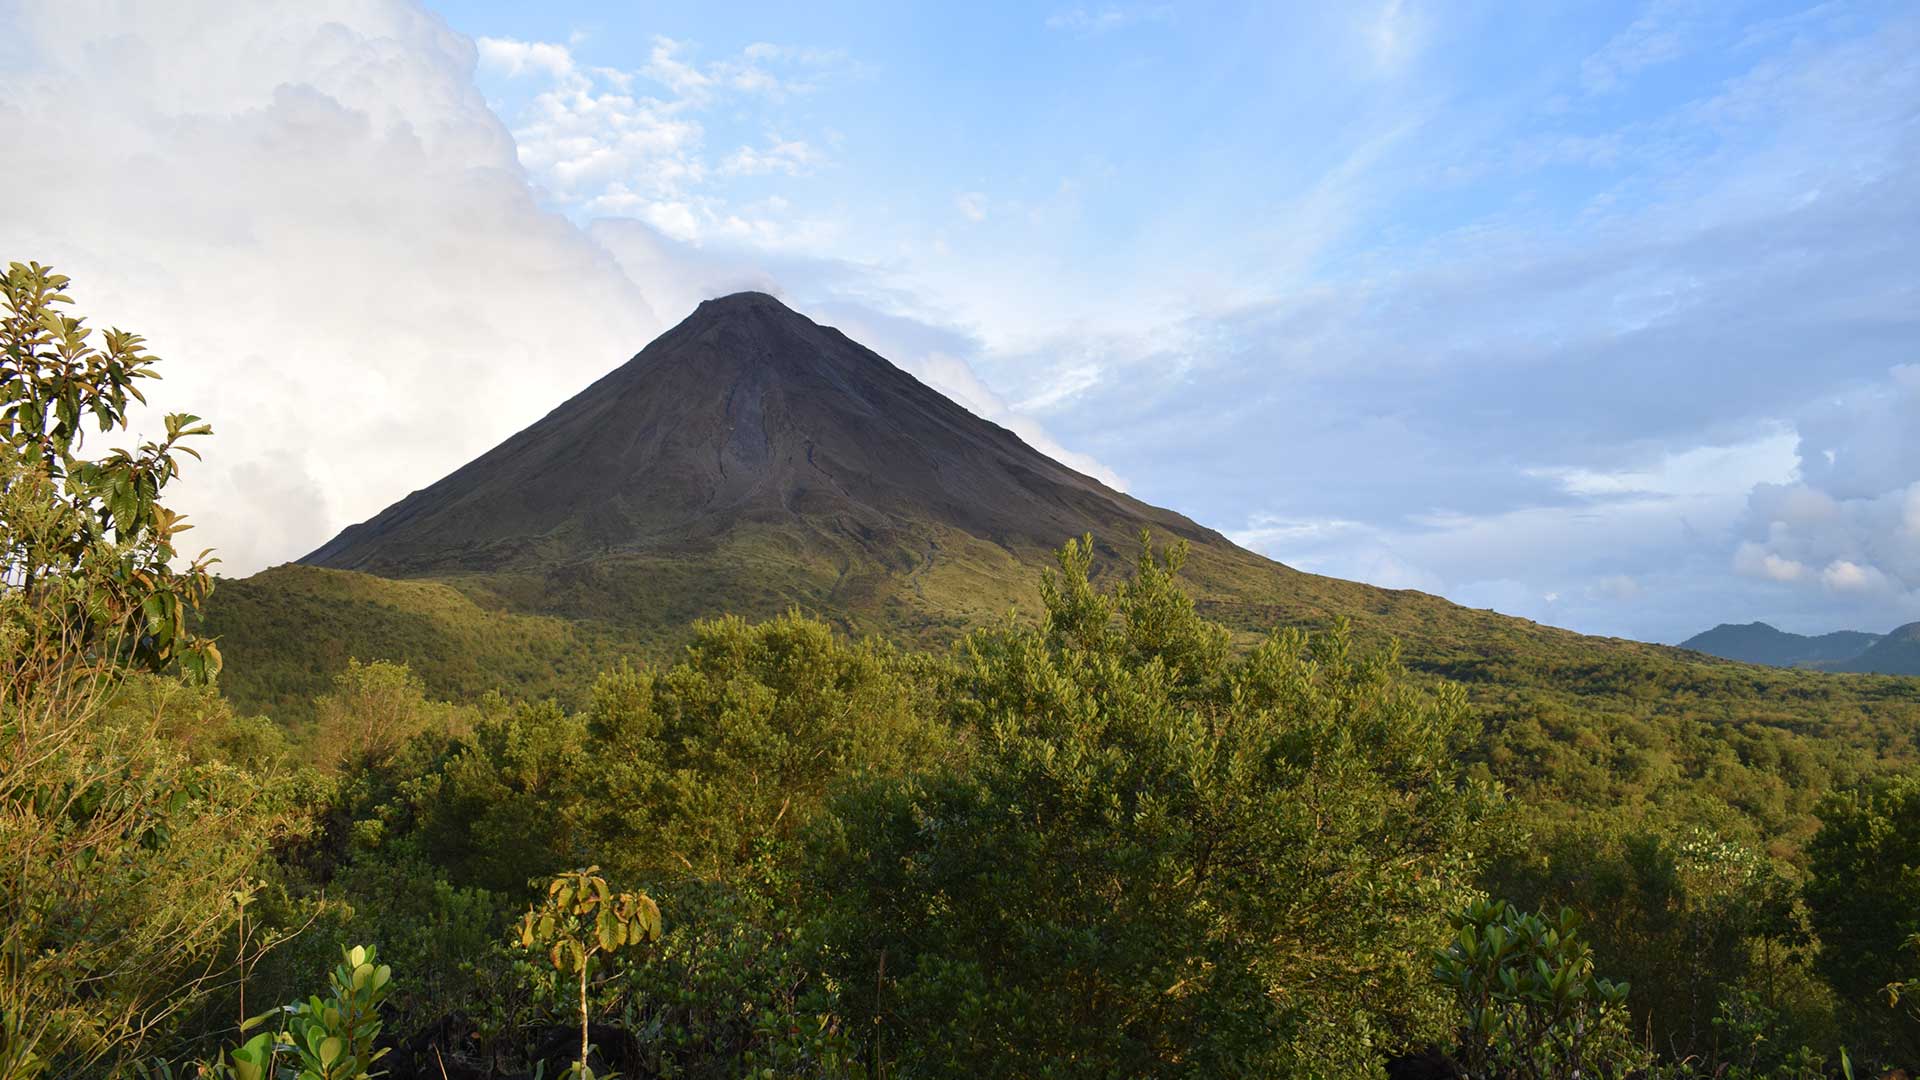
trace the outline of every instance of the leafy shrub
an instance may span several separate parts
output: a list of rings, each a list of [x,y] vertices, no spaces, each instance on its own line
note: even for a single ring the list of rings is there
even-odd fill
[[[1521,1080],[1573,1080],[1595,1076],[1619,1077],[1650,1064],[1650,1055],[1634,1047],[1625,1006],[1629,986],[1594,975],[1591,950],[1578,936],[1574,913],[1564,909],[1553,917],[1524,912],[1501,900],[1475,901],[1454,916],[1455,940],[1440,953],[1434,977],[1453,991],[1462,1016],[1457,1055],[1473,1076],[1509,1076]]]
[[[377,1044],[384,1024],[379,1013],[392,983],[391,967],[379,963],[376,951],[370,946],[342,947],[342,962],[328,974],[329,997],[314,995],[248,1021],[250,1027],[276,1018],[281,1022],[276,1030],[262,1031],[226,1055],[226,1061],[200,1069],[201,1075],[230,1080],[370,1080],[374,1064],[390,1052]]]
[[[1390,654],[1356,658],[1345,635],[1280,634],[1235,657],[1226,630],[1200,619],[1174,579],[1183,551],[1143,552],[1134,579],[1103,593],[1089,583],[1089,545],[1070,544],[1046,585],[1046,623],[980,634],[967,643],[951,706],[972,749],[964,766],[872,785],[839,799],[820,839],[812,893],[832,903],[830,967],[851,1016],[875,1019],[858,1032],[876,1069],[921,1075],[1352,1075],[1375,1067],[1383,1048],[1439,1033],[1443,1005],[1421,959],[1446,938],[1445,899],[1468,887],[1487,793],[1462,785],[1453,758],[1467,726],[1462,697],[1407,676]]]
[[[657,941],[662,933],[659,906],[644,893],[614,893],[595,866],[562,874],[549,882],[544,899],[525,913],[518,929],[517,944],[525,950],[545,949],[555,973],[577,977],[577,1000],[580,1034],[579,1057],[567,1076],[581,1080],[595,1080],[589,1064],[591,1007],[589,993],[591,977],[598,971],[603,979],[608,977],[607,969],[624,949]]]
[[[838,992],[822,973],[826,958],[822,936],[785,883],[778,860],[768,853],[743,880],[729,883],[686,882],[662,897],[669,924],[648,963],[629,967],[618,1010],[640,1041],[646,1075],[714,1080],[768,1076],[838,1080],[866,1075],[857,1044],[851,1037]]]

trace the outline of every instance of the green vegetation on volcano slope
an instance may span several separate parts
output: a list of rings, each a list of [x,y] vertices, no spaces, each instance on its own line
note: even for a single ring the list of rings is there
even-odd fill
[[[1889,676],[1844,675],[1743,665],[1663,646],[1580,635],[1409,591],[1388,590],[1298,572],[1236,548],[1195,547],[1182,576],[1203,614],[1234,629],[1243,648],[1272,626],[1327,630],[1344,620],[1364,648],[1396,643],[1410,669],[1463,684],[1484,732],[1468,751],[1476,768],[1546,808],[1686,806],[1780,855],[1794,857],[1815,825],[1811,810],[1824,792],[1920,757],[1920,681]],[[221,584],[208,603],[207,627],[229,657],[224,687],[237,707],[299,725],[350,658],[406,662],[436,696],[469,702],[492,690],[520,699],[579,700],[595,674],[623,658],[660,660],[676,655],[693,619],[731,612],[762,620],[796,609],[851,634],[877,634],[903,645],[939,649],[1006,614],[1037,611],[1040,553],[1015,555],[950,534],[933,540],[940,557],[898,567],[863,561],[853,546],[823,554],[796,539],[761,532],[724,547],[678,559],[632,556],[556,568],[544,577],[504,574],[409,582],[296,565]],[[1101,543],[1089,572],[1095,582],[1119,580],[1128,561],[1112,543]]]
[[[406,662],[437,695],[466,701],[494,691],[520,698],[569,697],[628,650],[619,638],[590,624],[487,608],[455,589],[436,582],[387,580],[355,573],[287,564],[244,579],[220,581],[214,591],[220,601],[207,603],[199,631],[218,637],[226,661],[222,692],[244,712],[265,714],[296,728],[313,718],[313,703],[352,659]]]

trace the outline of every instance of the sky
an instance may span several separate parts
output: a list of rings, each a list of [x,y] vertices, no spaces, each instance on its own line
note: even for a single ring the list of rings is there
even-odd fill
[[[0,259],[35,259],[72,275],[83,314],[143,333],[165,361],[153,405],[206,415],[218,432],[176,499],[234,576],[293,559],[482,452],[610,370],[709,296],[756,287],[847,333],[1051,455],[1289,564],[1601,634],[1674,642],[1718,623],[1763,619],[1790,631],[1883,630],[1920,618],[1920,5],[1901,2],[1386,3],[936,4],[250,0],[0,0]]]

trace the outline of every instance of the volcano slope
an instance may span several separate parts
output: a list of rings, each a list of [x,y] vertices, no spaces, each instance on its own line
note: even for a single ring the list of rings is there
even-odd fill
[[[660,656],[682,640],[691,620],[731,613],[757,619],[797,608],[848,631],[936,647],[987,621],[1037,610],[1040,572],[1066,539],[1093,535],[1098,576],[1124,572],[1143,533],[1190,547],[1183,579],[1207,616],[1249,633],[1348,622],[1362,646],[1397,640],[1409,665],[1463,682],[1488,721],[1487,766],[1503,778],[1568,788],[1555,797],[1602,802],[1740,761],[1748,735],[1828,773],[1915,758],[1920,681],[1757,668],[1666,647],[1579,635],[1413,593],[1305,574],[1238,547],[1214,530],[1116,491],[1039,453],[1007,430],[978,418],[835,329],[818,325],[763,293],[742,293],[709,301],[626,363],[470,464],[341,534],[300,561],[218,588],[205,627],[222,635],[228,692],[239,706],[297,720],[349,656],[407,661],[438,694],[461,698],[489,690],[569,697],[618,658]],[[1827,784],[1822,773],[1796,792],[1726,781],[1730,798],[1745,799],[1785,828]]]

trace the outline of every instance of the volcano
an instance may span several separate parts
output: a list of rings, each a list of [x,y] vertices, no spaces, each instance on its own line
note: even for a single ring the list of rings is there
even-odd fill
[[[976,416],[837,330],[816,324],[765,293],[744,292],[712,300],[608,375],[473,462],[333,539],[301,562],[394,577],[547,570],[582,561],[638,555],[700,556],[724,546],[742,530],[783,537],[800,548],[906,568],[939,559],[940,544],[960,537],[1019,558],[1086,532],[1121,541],[1141,530],[1210,547],[1230,546],[1224,537],[1180,515],[1142,503],[1041,454],[1008,430]]]

